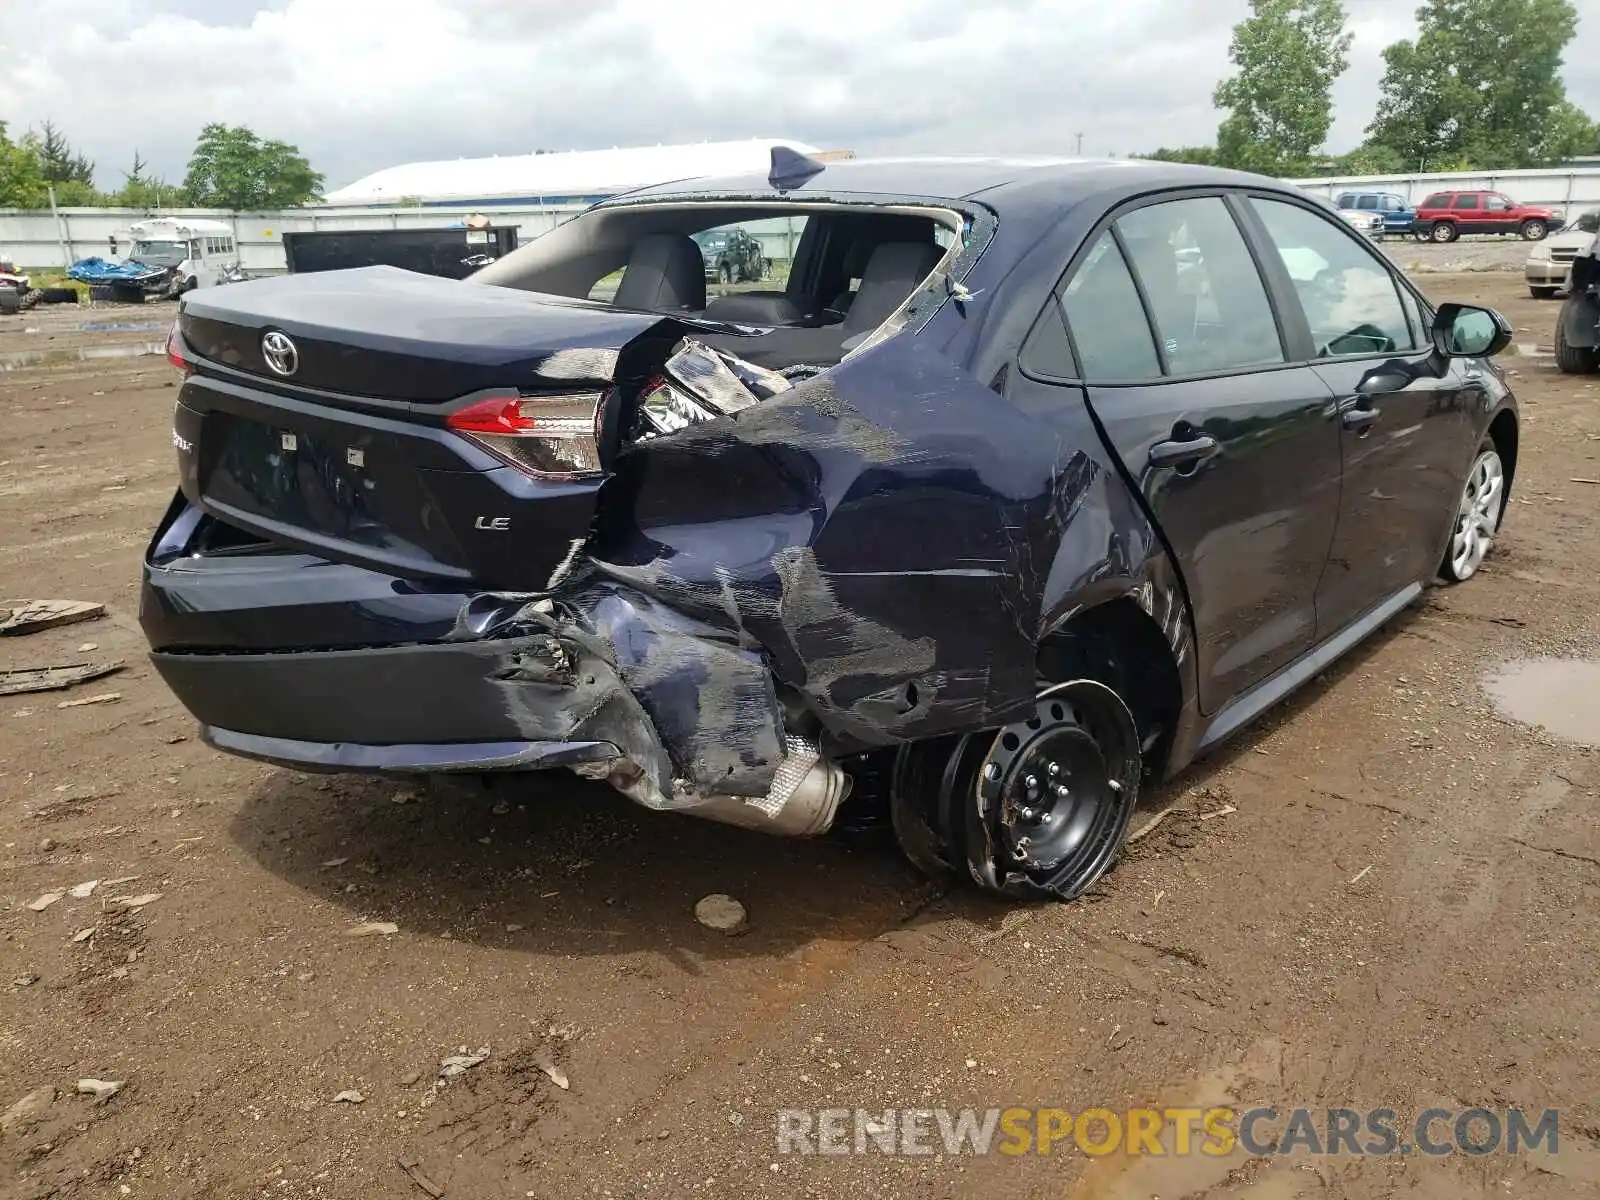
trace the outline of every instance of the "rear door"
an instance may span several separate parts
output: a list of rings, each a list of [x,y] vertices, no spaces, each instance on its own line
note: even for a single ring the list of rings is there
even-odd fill
[[[1209,713],[1311,647],[1316,635],[1314,596],[1333,533],[1339,492],[1339,440],[1328,388],[1312,368],[1288,364],[1280,327],[1257,267],[1225,194],[1187,195],[1140,203],[1091,238],[1057,292],[1060,313],[1070,334],[1074,367],[1093,414],[1181,570],[1197,629],[1200,702]]]
[[[1344,482],[1337,526],[1326,569],[1317,588],[1316,607],[1319,633],[1324,638],[1408,585],[1433,576],[1475,442],[1476,420],[1468,383],[1452,365],[1441,378],[1432,372],[1431,341],[1419,301],[1379,253],[1313,208],[1283,197],[1257,196],[1250,206],[1285,275],[1283,286],[1299,302],[1290,317],[1305,322],[1316,370],[1337,397]]]
[[[1460,193],[1455,196],[1451,212],[1456,218],[1459,231],[1465,234],[1473,234],[1487,232],[1485,225],[1486,217],[1483,208],[1481,195],[1477,193]]]

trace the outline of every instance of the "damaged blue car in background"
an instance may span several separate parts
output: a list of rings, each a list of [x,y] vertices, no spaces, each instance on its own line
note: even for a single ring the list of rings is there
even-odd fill
[[[1375,630],[1437,579],[1466,580],[1490,553],[1515,469],[1519,428],[1513,398],[1490,359],[1509,339],[1505,321],[1481,307],[1430,304],[1372,247],[1295,188],[1250,175],[1161,163],[936,158],[822,164],[778,151],[771,176],[669,184],[604,202],[460,283],[378,267],[257,281],[186,297],[168,349],[184,376],[173,423],[181,487],[147,550],[141,616],[157,668],[215,748],[300,769],[396,773],[569,771],[608,782],[639,803],[792,836],[820,835],[854,806],[882,813],[912,861],[1014,896],[1075,897],[1110,867],[1145,782],[1168,777]],[[697,233],[781,218],[797,238],[786,280],[709,298]]]

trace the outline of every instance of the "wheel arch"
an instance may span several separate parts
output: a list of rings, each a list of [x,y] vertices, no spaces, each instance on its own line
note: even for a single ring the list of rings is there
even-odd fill
[[[1503,465],[1506,481],[1505,496],[1502,502],[1502,513],[1505,504],[1509,502],[1510,491],[1515,479],[1519,448],[1520,431],[1516,413],[1511,407],[1502,407],[1489,423],[1487,435],[1494,443]]]
[[[1052,684],[1087,678],[1112,688],[1129,708],[1138,727],[1147,777],[1158,780],[1167,774],[1179,728],[1193,707],[1192,688],[1180,663],[1180,653],[1187,659],[1187,609],[1180,614],[1185,628],[1175,651],[1171,635],[1141,601],[1148,588],[1109,598],[1073,613],[1046,634],[1039,643],[1037,661],[1040,680]]]

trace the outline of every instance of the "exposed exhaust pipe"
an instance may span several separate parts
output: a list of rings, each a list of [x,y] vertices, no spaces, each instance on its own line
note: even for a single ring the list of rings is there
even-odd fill
[[[836,764],[822,758],[817,744],[793,734],[786,735],[786,754],[775,775],[771,789],[764,798],[720,796],[680,811],[715,821],[789,837],[813,837],[827,832],[851,789],[851,778]]]

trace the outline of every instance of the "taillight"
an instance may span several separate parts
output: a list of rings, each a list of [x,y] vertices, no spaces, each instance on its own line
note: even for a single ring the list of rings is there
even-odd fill
[[[171,365],[185,376],[189,375],[194,369],[194,365],[184,357],[182,351],[182,343],[179,331],[179,323],[175,321],[166,343],[166,358]]]
[[[604,417],[605,394],[531,395],[508,392],[498,393],[451,413],[446,426],[523,472],[536,476],[559,478],[577,478],[604,473],[600,458],[600,431]]]

